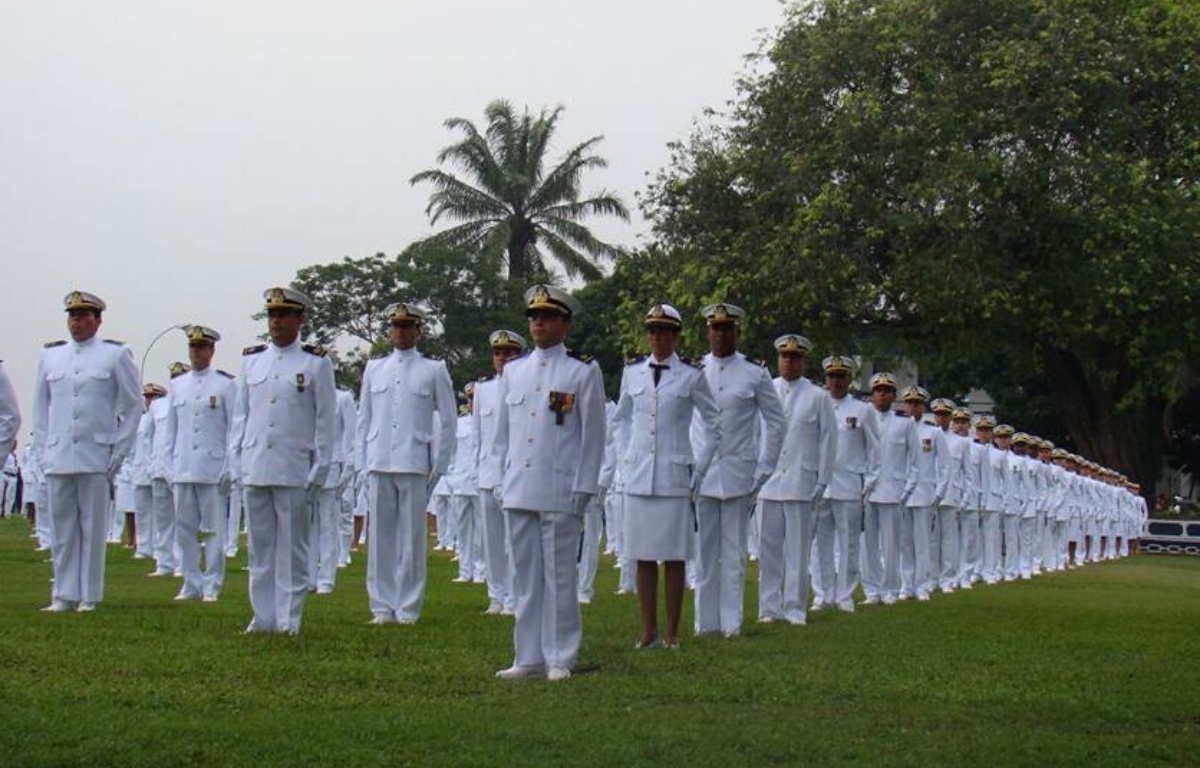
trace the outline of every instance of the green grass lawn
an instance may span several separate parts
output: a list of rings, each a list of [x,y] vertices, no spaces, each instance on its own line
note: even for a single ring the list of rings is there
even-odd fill
[[[417,626],[368,626],[364,556],[342,572],[334,595],[310,596],[300,637],[241,635],[250,618],[243,556],[233,561],[220,603],[172,603],[179,580],[146,578],[149,565],[110,545],[105,601],[94,615],[38,613],[49,600],[49,565],[29,540],[23,519],[0,521],[0,766],[328,766],[592,764],[728,765],[1097,766],[1197,765],[1200,743],[1200,558],[1144,556],[1021,582],[845,614],[811,613],[808,627],[748,625],[739,639],[685,637],[679,651],[631,649],[640,631],[635,597],[614,597],[615,571],[606,557],[597,580],[597,600],[584,609],[585,635],[578,674],[566,683],[495,680],[493,672],[511,663],[511,619],[480,615],[487,602],[481,585],[453,585],[450,559],[431,554],[426,612]],[[747,589],[747,617],[757,595]]]

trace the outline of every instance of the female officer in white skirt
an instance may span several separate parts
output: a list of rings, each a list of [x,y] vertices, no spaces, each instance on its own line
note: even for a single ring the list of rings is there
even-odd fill
[[[638,648],[676,646],[685,582],[685,561],[692,556],[696,522],[693,498],[711,462],[716,446],[720,444],[720,428],[715,401],[699,366],[679,357],[675,352],[682,326],[680,312],[666,304],[652,306],[645,319],[650,355],[631,362],[624,370],[617,408],[613,416],[614,427],[622,441],[616,450],[624,485],[624,518],[623,543],[627,559],[637,562],[637,583],[643,626]],[[667,625],[665,638],[660,638],[657,621],[658,561],[664,561]],[[699,456],[694,456],[689,431],[695,413],[699,414],[707,438]]]

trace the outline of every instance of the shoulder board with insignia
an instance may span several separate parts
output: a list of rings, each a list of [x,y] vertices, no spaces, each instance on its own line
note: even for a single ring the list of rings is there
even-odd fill
[[[61,346],[67,344],[67,340],[56,340],[44,344],[44,348],[51,348]]]
[[[893,410],[893,415],[904,418],[908,418],[909,416],[905,412],[897,410],[895,410],[894,412]]]
[[[229,379],[234,379],[235,377],[234,375],[223,370],[217,369],[217,373]]]
[[[646,356],[642,355],[637,357],[629,358],[625,360],[625,366],[631,366],[645,361]]]
[[[116,340],[110,339],[104,339],[103,342],[107,344],[122,346],[124,345],[124,342]]]
[[[704,363],[702,359],[693,359],[688,357],[680,356],[680,360],[685,364],[701,370],[704,368]]]
[[[327,354],[325,349],[319,345],[311,344],[304,344],[302,347],[303,351],[323,358]]]
[[[589,364],[594,361],[594,357],[587,354],[571,350],[567,350],[566,352],[568,356],[579,361],[584,364]]]
[[[760,367],[766,369],[768,368],[768,364],[766,360],[760,359],[759,360],[751,361],[755,363]]]
[[[245,356],[261,353],[267,349],[267,344],[259,344],[257,345],[251,346],[244,348],[242,354]]]
[[[489,375],[483,376],[477,379],[475,383],[484,383],[495,379],[495,373]]]

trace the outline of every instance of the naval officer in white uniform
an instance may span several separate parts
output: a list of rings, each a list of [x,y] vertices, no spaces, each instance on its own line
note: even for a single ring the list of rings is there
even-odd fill
[[[426,509],[429,495],[447,470],[455,449],[457,410],[451,378],[444,362],[423,356],[416,347],[427,312],[407,302],[389,305],[382,313],[388,322],[393,350],[385,356],[369,361],[363,376],[356,430],[360,466],[367,474],[367,502],[369,518],[367,583],[372,624],[412,624],[418,620],[424,602],[426,579]]]
[[[728,638],[740,633],[744,602],[746,538],[754,497],[774,472],[782,445],[784,422],[781,402],[765,364],[753,362],[737,351],[738,328],[745,312],[732,304],[719,303],[703,308],[711,351],[703,360],[703,372],[717,405],[720,424],[720,439],[706,433],[701,421],[693,421],[693,443],[715,442],[714,460],[700,487],[696,504],[699,532],[698,570],[695,595],[695,625],[697,634],[720,631]]]
[[[577,560],[584,514],[597,490],[605,440],[604,384],[600,367],[590,357],[569,352],[563,344],[580,305],[568,293],[550,286],[538,285],[529,289],[524,296],[534,350],[507,363],[500,381],[501,407],[495,435],[496,448],[505,458],[506,469],[500,496],[509,521],[515,575],[516,611],[513,666],[496,673],[504,679],[544,675],[550,682],[570,678],[583,634],[577,591]]]
[[[830,482],[837,456],[838,427],[829,394],[807,379],[804,374],[812,344],[807,338],[798,334],[787,334],[775,340],[780,376],[773,382],[782,403],[786,429],[777,467],[760,492],[761,535],[759,547],[759,598],[758,621],[765,623],[785,619],[794,625],[806,624],[810,581],[809,559],[823,495]],[[831,577],[826,583],[829,590],[836,589]]]
[[[214,329],[192,324],[188,330],[190,371],[172,380],[167,402],[166,437],[176,516],[176,533],[184,582],[176,600],[217,601],[225,576],[225,539],[230,479],[228,460],[229,431],[232,424],[235,392],[232,376],[211,366],[219,335]],[[199,538],[202,532],[207,535],[202,548]],[[199,566],[203,547],[204,569]]]
[[[711,465],[722,431],[716,404],[700,366],[680,357],[675,351],[683,324],[679,312],[668,304],[652,306],[644,319],[650,355],[628,364],[623,373],[619,401],[611,419],[618,441],[614,455],[623,484],[624,503],[622,544],[626,570],[636,562],[638,592],[643,628],[637,648],[678,645],[678,630],[685,584],[685,561],[693,555],[696,522],[695,495]],[[664,638],[659,636],[657,613],[658,564],[663,561],[667,626]],[[698,446],[692,442],[692,426],[697,413],[702,422],[701,431],[709,438]]]
[[[96,337],[106,305],[97,295],[75,290],[64,298],[70,341],[51,342],[43,349],[36,378],[33,417],[33,452],[48,483],[47,494],[52,533],[52,554],[55,577],[49,611],[92,611],[103,596],[107,513],[112,483],[132,449],[141,406],[137,370],[131,351],[121,343]]]
[[[246,631],[298,634],[309,580],[310,524],[313,506],[329,471],[333,450],[336,397],[332,365],[321,348],[299,342],[299,333],[312,302],[301,292],[277,287],[265,291],[270,343],[245,348],[242,374],[236,381],[236,402],[230,440],[230,462],[242,481],[249,536],[249,587],[253,618]]]

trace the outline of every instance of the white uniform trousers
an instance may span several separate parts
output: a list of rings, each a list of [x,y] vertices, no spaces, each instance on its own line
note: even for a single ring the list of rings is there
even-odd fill
[[[142,557],[153,557],[154,551],[154,518],[153,489],[151,485],[136,485],[135,490],[135,519],[136,547],[135,554]]]
[[[345,488],[338,492],[339,523],[338,528],[338,565],[350,565],[354,522],[354,483],[350,481]]]
[[[246,486],[244,490],[248,529],[249,592],[254,617],[250,629],[262,632],[298,632],[308,585],[309,551],[309,530],[312,512],[306,489],[280,486]]]
[[[867,597],[897,599],[901,590],[900,575],[901,505],[897,503],[866,502],[865,506],[864,537],[862,559],[863,587]]]
[[[619,490],[613,489],[606,496],[604,513],[605,511],[605,554],[613,555],[619,558],[622,551],[622,545],[623,505],[618,501],[623,498],[623,493]]]
[[[36,516],[35,532],[39,549],[51,549],[53,544],[52,525],[52,516],[50,511],[48,483],[44,480],[36,484],[35,498]]]
[[[983,578],[990,583],[994,583],[1001,579],[1003,575],[1001,559],[1002,545],[1002,513],[994,511],[982,511],[981,516],[981,528],[983,543]]]
[[[618,553],[616,560],[616,566],[619,570],[618,585],[617,593],[628,594],[636,593],[636,562],[628,558],[625,554],[626,548],[622,531],[619,535]],[[624,526],[625,504],[625,496],[623,492],[610,494],[609,500],[616,519],[620,521],[620,525]]]
[[[478,494],[470,495],[456,494],[451,497],[451,508],[455,519],[456,549],[459,559],[459,580],[483,583],[485,580],[486,569],[483,552],[482,529],[479,520]]]
[[[426,477],[413,473],[369,472],[368,480],[369,525],[367,583],[371,611],[377,615],[390,615],[397,621],[412,622],[419,618],[423,604],[426,583],[425,514],[427,498]]]
[[[982,578],[982,561],[983,541],[980,514],[977,510],[966,509],[959,514],[959,553],[957,574],[954,584],[961,587],[969,585]]]
[[[165,574],[170,574],[180,567],[176,552],[176,515],[173,496],[169,483],[162,479],[153,479],[151,484],[153,504],[154,536],[153,546],[157,572]]]
[[[597,497],[593,496],[590,501],[583,521],[579,553],[578,595],[580,602],[591,602],[594,595],[594,581],[598,564],[603,523],[601,506]]]
[[[215,597],[221,592],[225,575],[225,540],[227,499],[221,495],[218,484],[177,483],[173,486],[177,523],[176,531],[181,557],[181,565],[184,581],[180,594]],[[201,546],[200,537],[202,531],[209,533]],[[202,548],[204,557],[204,570],[201,571],[200,561]]]
[[[1058,536],[1057,521],[1049,515],[1042,515],[1041,550],[1039,567],[1043,570],[1058,570],[1057,550],[1058,542]]]
[[[509,517],[511,541],[515,574],[514,583],[516,598],[514,637],[514,665],[526,667],[545,666],[570,670],[574,668],[582,636],[581,614],[577,594],[577,555],[582,521],[571,513],[543,513],[509,508],[505,510]]]
[[[863,520],[863,502],[859,500],[829,500],[820,502],[817,513],[817,535],[818,565],[823,587],[829,593],[821,595],[825,601],[849,608],[853,606],[854,593],[861,579],[861,560],[860,549]]]
[[[1020,551],[1020,561],[1019,569],[1022,577],[1031,577],[1033,572],[1037,549],[1037,528],[1038,522],[1036,516],[1032,517],[1023,516],[1020,520],[1019,525]]]
[[[227,557],[233,557],[237,555],[239,548],[244,496],[240,484],[233,484],[228,500],[226,521],[225,552]]]
[[[929,592],[930,554],[930,530],[932,523],[931,519],[935,511],[933,507],[927,506],[912,507],[904,505],[901,509],[901,594],[911,597]]]
[[[437,546],[443,549],[454,550],[455,536],[451,501],[452,497],[447,495],[433,496],[430,507],[436,519]]]
[[[107,533],[107,539],[109,543],[120,543],[125,529],[125,510],[119,508],[117,502],[116,496],[122,496],[121,492],[115,490],[112,502],[109,506],[109,517]]]
[[[938,586],[943,592],[957,587],[959,582],[960,557],[959,553],[960,543],[960,514],[956,506],[938,505],[936,512],[939,521],[936,527],[937,535],[936,558],[931,558],[930,582],[927,592]]]
[[[700,495],[696,503],[699,545],[696,558],[697,572],[695,595],[695,629],[697,634],[716,631],[730,635],[739,633],[742,624],[745,577],[746,535],[750,512],[751,497],[747,495],[730,499],[717,499]]]
[[[104,473],[47,474],[48,494],[54,580],[52,595],[53,600],[97,603],[103,599],[107,510],[110,503],[108,478]]]
[[[489,602],[512,610],[515,606],[513,594],[513,572],[508,544],[507,523],[506,517],[498,502],[492,489],[482,489],[479,495],[479,505],[483,534],[483,547]]]
[[[1020,563],[1021,553],[1020,542],[1021,516],[1003,512],[1002,519],[1004,548],[1003,571],[1003,579],[1008,580],[1019,578],[1020,574]]]
[[[761,525],[762,521],[761,510],[761,501],[755,500],[751,507],[751,514],[747,524],[747,542],[746,546],[748,555],[751,560],[758,560],[760,555],[761,535]]]
[[[312,524],[310,528],[309,567],[309,589],[324,592],[332,591],[335,585],[339,552],[341,511],[340,506],[340,492],[336,487],[320,490],[313,512]]]
[[[817,521],[817,515],[813,502],[761,500],[757,517],[761,517],[761,531],[759,545],[759,590],[758,619],[774,619],[801,620],[805,618],[809,602],[810,572],[810,557]]]
[[[1060,570],[1065,570],[1069,564],[1068,560],[1071,524],[1069,520],[1057,522],[1058,532],[1058,563]]]

